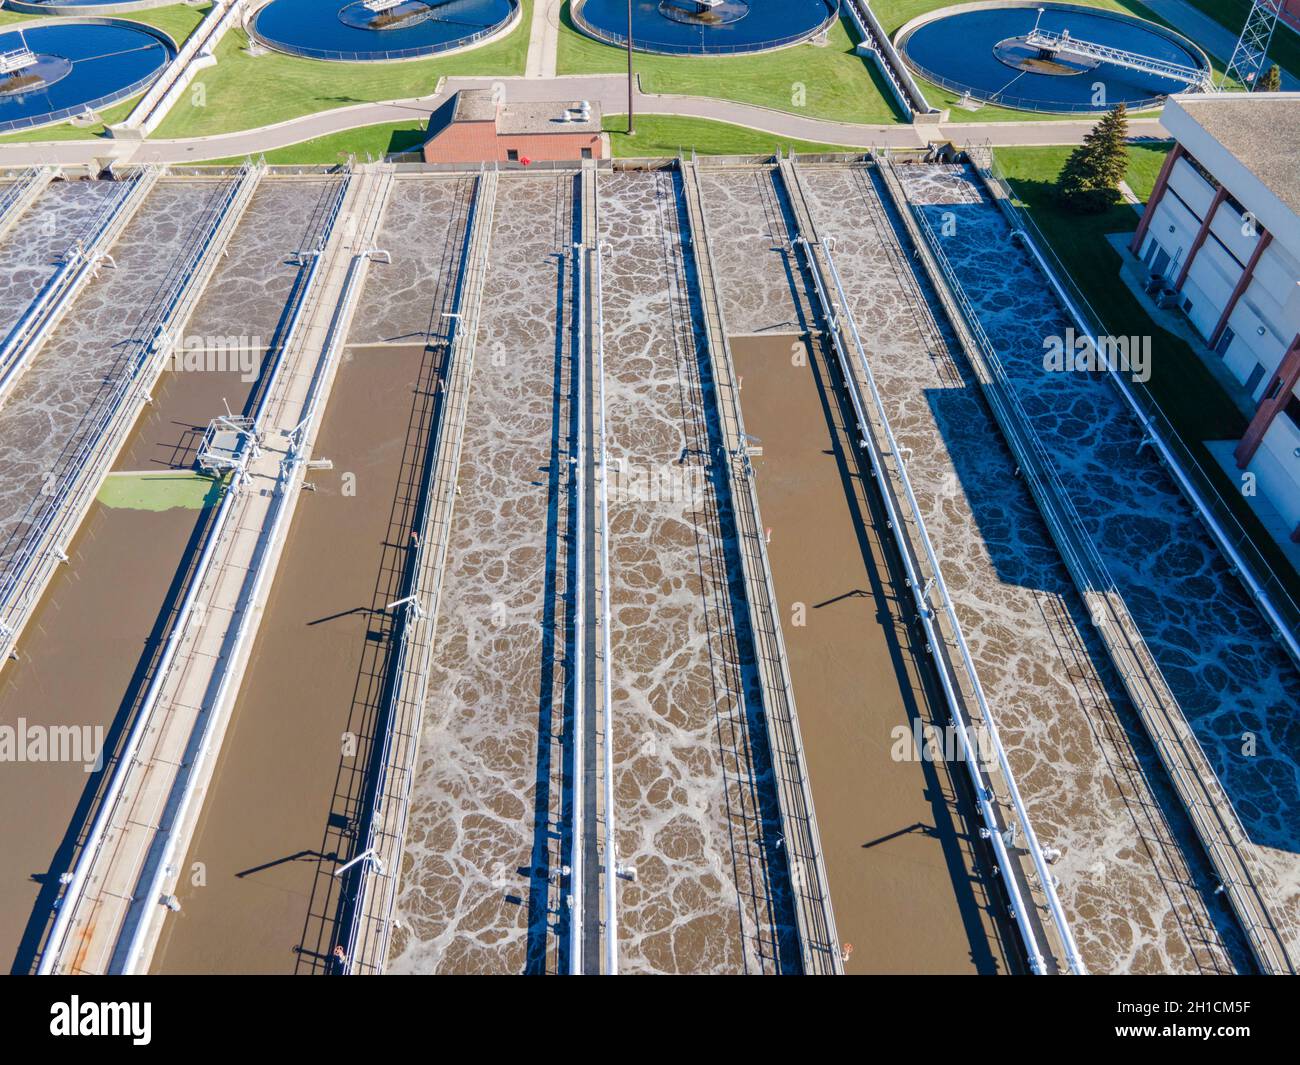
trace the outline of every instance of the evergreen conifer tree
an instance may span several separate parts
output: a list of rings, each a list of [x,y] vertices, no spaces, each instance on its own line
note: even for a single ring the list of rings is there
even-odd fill
[[[1077,213],[1101,213],[1118,201],[1118,187],[1126,172],[1127,158],[1127,120],[1125,104],[1120,103],[1103,117],[1071,154],[1061,172],[1058,182],[1058,194],[1064,205]]]

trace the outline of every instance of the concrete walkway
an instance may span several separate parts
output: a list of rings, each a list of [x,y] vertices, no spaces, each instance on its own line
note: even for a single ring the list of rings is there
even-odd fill
[[[556,77],[560,16],[563,0],[535,0],[533,5],[529,44],[525,69],[525,78],[552,78]]]
[[[607,115],[626,111],[626,79],[618,74],[548,78],[448,78],[440,83],[438,92],[430,96],[388,102],[363,104],[301,117],[258,129],[184,140],[117,141],[110,138],[39,143],[17,143],[0,146],[0,166],[23,166],[37,163],[72,165],[117,162],[174,164],[253,155],[329,134],[378,123],[423,120],[455,91],[505,83],[507,99],[523,102],[564,99],[597,100]],[[923,147],[930,141],[951,140],[960,145],[989,143],[995,146],[1022,146],[1078,143],[1096,120],[1044,120],[1017,122],[953,122],[932,126],[852,124],[781,112],[755,105],[710,98],[645,94],[638,90],[634,101],[639,113],[705,118],[763,131],[782,137],[865,149],[875,147]],[[1163,138],[1168,136],[1156,119],[1129,120],[1133,137]]]
[[[1230,60],[1242,27],[1228,28],[1183,0],[1143,0],[1146,6],[1225,64]],[[1282,90],[1287,91],[1300,91],[1300,80],[1283,70],[1282,77]],[[1293,32],[1287,27],[1279,23],[1275,33]]]

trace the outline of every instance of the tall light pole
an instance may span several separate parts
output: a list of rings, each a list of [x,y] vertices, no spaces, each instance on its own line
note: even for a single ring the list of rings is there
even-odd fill
[[[630,137],[634,132],[634,99],[633,76],[633,50],[632,27],[632,0],[628,0],[627,7],[627,58],[628,80],[628,116],[627,133]]]

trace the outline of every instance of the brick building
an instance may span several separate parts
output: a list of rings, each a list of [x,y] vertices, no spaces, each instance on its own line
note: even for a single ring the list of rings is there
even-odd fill
[[[511,102],[499,99],[492,89],[461,90],[429,117],[429,137],[421,149],[425,163],[443,163],[571,161],[606,158],[608,150],[598,105],[589,105],[584,101]]]

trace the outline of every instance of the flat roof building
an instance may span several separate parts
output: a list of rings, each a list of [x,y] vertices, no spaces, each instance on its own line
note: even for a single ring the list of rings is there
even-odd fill
[[[1152,274],[1163,278],[1169,294],[1218,359],[1249,394],[1255,412],[1234,453],[1237,467],[1254,475],[1253,486],[1281,518],[1293,541],[1300,542],[1300,157],[1300,93],[1220,93],[1170,97],[1161,120],[1176,141],[1159,176],[1130,247]]]
[[[584,100],[512,102],[495,89],[461,90],[429,117],[429,136],[422,149],[425,163],[527,163],[537,161],[575,162],[606,157],[608,153],[599,105]]]

